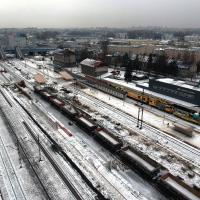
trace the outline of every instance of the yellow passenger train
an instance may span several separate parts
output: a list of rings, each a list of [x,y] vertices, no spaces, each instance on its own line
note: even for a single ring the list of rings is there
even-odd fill
[[[131,89],[127,87],[120,84],[111,82],[105,79],[98,79],[94,77],[86,76],[85,79],[90,83],[89,85],[96,88],[100,89],[105,92],[122,99],[126,96],[132,99],[137,101],[142,102],[158,109],[174,115],[187,121],[200,125],[200,116],[199,111],[195,110],[195,109],[182,106],[174,102],[172,102],[152,94],[149,94],[142,91],[139,91],[135,89]],[[116,95],[116,93],[118,93],[121,95]],[[110,92],[110,90],[114,91],[115,92]]]
[[[117,88],[121,88],[126,91],[127,91],[127,97],[128,97],[137,101],[142,102],[158,109],[174,115],[180,118],[193,123],[200,125],[200,115],[198,111],[197,113],[197,110],[176,104],[175,102],[171,102],[162,98],[155,96],[151,94],[148,94],[144,92],[128,88],[126,86],[122,86],[114,83],[111,83],[117,87]]]

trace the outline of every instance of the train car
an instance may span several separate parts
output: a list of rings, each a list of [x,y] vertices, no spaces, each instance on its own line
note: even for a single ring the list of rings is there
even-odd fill
[[[51,100],[49,99],[53,96],[52,95],[45,91],[40,91],[39,93],[44,99],[49,100]]]
[[[179,200],[200,200],[200,191],[188,185],[184,182],[178,177],[173,176],[173,175],[169,173],[160,178],[161,179],[157,182],[159,183],[159,187],[163,190],[168,194],[168,193],[173,196],[174,199]]]
[[[157,162],[153,160],[149,157],[140,152],[135,149],[128,146],[123,148],[120,151],[120,156],[130,164],[132,168],[136,169],[142,173],[144,176],[144,174],[149,178],[153,178],[157,177],[160,172],[161,168],[161,165],[157,163]],[[165,170],[164,168],[161,170]]]
[[[170,104],[170,103],[163,100],[159,98],[155,97],[152,96],[144,93],[144,95],[142,92],[130,91],[129,91],[127,96],[130,98],[135,99],[133,100],[139,101],[141,102],[157,108],[160,110],[170,113],[173,113],[174,109],[173,105]]]
[[[110,132],[105,129],[96,129],[95,132],[95,138],[99,141],[103,143],[107,148],[113,151],[121,150],[119,149],[123,146],[122,141],[119,140],[114,134]]]
[[[30,94],[31,94],[30,91],[29,91],[23,88],[27,87],[26,86],[24,82],[22,81],[20,82],[15,84],[15,85],[23,95],[24,95],[30,100],[32,100],[32,98]]]
[[[128,97],[137,101],[139,101],[145,103],[158,109],[174,115],[184,120],[200,125],[200,112],[193,111],[194,109],[181,106],[176,103],[166,100],[156,96],[149,94],[141,92],[143,91],[138,91],[134,89],[131,89],[125,86],[121,86],[120,84],[115,83],[111,83],[108,81],[107,80],[107,84],[120,87],[125,91],[127,91],[127,97]]]
[[[96,123],[92,120],[83,116],[80,116],[75,118],[77,124],[82,128],[87,131],[88,134],[92,134],[92,133],[97,127]]]
[[[175,110],[173,114],[178,117],[190,122],[200,125],[200,115],[195,108],[190,108],[180,105],[175,105]]]
[[[34,86],[33,89],[34,87],[34,92],[38,93],[39,95],[43,90],[44,89],[40,86]]]
[[[71,105],[65,104],[61,109],[62,113],[68,117],[71,117],[69,118],[74,119],[76,115],[77,117],[78,113],[76,109]]]
[[[142,94],[143,93],[129,91],[127,95],[128,97],[141,102],[148,104],[149,100],[149,99],[148,95]]]
[[[49,99],[50,102],[54,105],[59,108],[62,108],[65,104],[63,101],[55,97],[51,96]],[[47,93],[49,95],[46,91],[45,93]]]

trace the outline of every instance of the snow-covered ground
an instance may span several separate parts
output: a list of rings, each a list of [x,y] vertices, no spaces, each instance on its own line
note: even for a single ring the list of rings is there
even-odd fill
[[[147,110],[144,110],[144,113],[143,118],[145,122],[157,128],[178,138],[199,148],[200,148],[200,134],[196,132],[193,133],[193,137],[188,137],[174,130],[173,127],[174,122],[179,122],[179,118],[175,121],[170,120],[166,118],[165,113],[163,113],[163,116],[157,115],[151,112],[151,109]],[[139,107],[138,104],[129,103],[120,99],[114,97],[102,92],[95,89],[91,89],[87,88],[88,89],[81,90],[88,94],[97,98],[98,99],[107,103],[137,118],[138,116],[138,111]]]
[[[51,135],[61,146],[70,158],[74,160],[77,165],[82,171],[90,180],[94,185],[98,189],[107,197],[110,199],[135,199],[133,200],[140,199],[142,200],[147,199],[152,199],[150,198],[145,198],[139,191],[135,190],[133,185],[126,181],[120,174],[117,169],[113,168],[110,171],[102,158],[97,155],[93,150],[88,147],[86,147],[82,140],[78,139],[76,136],[72,137],[66,137],[66,134],[59,129],[55,129],[55,126],[47,120],[45,120],[44,115],[49,112],[42,113],[38,112],[39,110],[35,108],[34,104],[23,98],[22,97],[21,101],[24,105],[40,123]],[[23,115],[19,106],[13,107],[13,112],[19,109],[19,113],[16,115],[20,120],[20,114],[24,121],[26,119],[25,112]],[[46,166],[44,169],[46,173],[51,170]],[[24,133],[20,136],[24,138],[26,132],[22,132]],[[35,151],[32,144],[32,148],[31,152]],[[62,191],[60,195],[62,195],[66,192]],[[14,101],[12,99],[11,102],[15,105]],[[7,95],[8,95],[8,92],[4,91]],[[20,124],[15,126],[21,126]],[[35,127],[33,131],[36,131]]]
[[[177,156],[178,149],[170,149],[166,148],[164,144],[169,141],[165,140],[157,135],[157,141],[152,139],[148,138],[148,134],[145,129],[140,131],[144,133],[145,137],[140,134],[134,134],[129,136],[132,130],[134,133],[136,128],[133,129],[133,124],[131,125],[127,120],[124,124],[118,115],[114,116],[113,112],[108,109],[109,108],[104,108],[95,103],[93,103],[80,94],[78,97],[83,104],[87,106],[87,108],[85,111],[93,117],[101,121],[101,124],[107,128],[110,129],[123,139],[123,141],[131,146],[146,154],[154,160],[159,162],[169,170],[173,174],[176,176],[178,175],[184,179],[188,184],[195,185],[200,187],[200,169],[198,166],[200,163],[196,163],[197,167],[193,166],[192,169],[188,166],[194,164],[192,163],[188,164],[183,158],[182,160],[180,153]],[[115,106],[119,106],[123,107],[123,101],[118,105],[115,101]],[[194,179],[188,176],[189,173],[195,174]],[[122,127],[117,127],[115,122],[120,122]],[[107,100],[109,101],[109,96],[107,96]],[[103,116],[107,116],[106,118]],[[162,121],[159,122],[162,123]]]
[[[77,163],[78,163],[83,171],[91,178],[97,174],[104,177],[103,182],[101,179],[97,179],[97,183],[101,185],[101,189],[107,195],[113,196],[115,190],[119,191],[129,199],[130,199],[131,190],[135,196],[139,192],[124,179],[122,177],[116,169],[112,169],[110,172],[105,166],[105,161],[101,158],[90,148],[86,150],[85,145],[80,139],[76,138],[75,139],[65,138],[63,134],[60,134],[60,132],[56,133],[49,126],[49,131],[52,132],[62,145],[65,150],[69,153],[71,157],[76,158]],[[181,159],[179,159],[169,152],[164,150],[164,147],[163,152],[159,146],[152,141],[138,136],[130,137],[128,128],[124,126],[120,131],[115,129],[114,121],[110,115],[110,122],[103,120],[102,115],[98,109],[98,107],[91,107],[91,110],[97,110],[96,114],[89,111],[94,117],[98,117],[98,119],[103,121],[104,125],[110,128],[122,137],[126,137],[125,143],[126,142],[143,152],[146,153],[155,160],[159,161],[166,167],[175,175],[180,175],[184,180],[190,184],[196,184],[198,187],[200,184],[199,176],[200,172],[199,169],[194,168],[193,170],[190,170]],[[84,92],[96,97],[109,104],[115,106],[132,115],[137,117],[138,107],[110,96],[94,90],[90,90],[86,89]],[[144,116],[144,120],[156,127],[157,127],[176,135],[178,133],[171,129],[172,122],[167,119],[163,120],[163,117],[153,115],[150,111],[145,111]],[[190,179],[188,176],[188,173],[196,173],[195,178]],[[109,187],[109,182],[114,184],[114,186]],[[36,113],[35,114],[38,118],[42,117]],[[179,134],[182,140],[184,136],[180,134]],[[111,194],[108,193],[107,189],[111,191]],[[170,127],[166,127],[169,122]],[[105,184],[108,185],[108,188],[104,186]],[[199,137],[198,139],[195,141],[199,141]],[[127,190],[123,189],[126,188]]]
[[[142,194],[134,190],[134,187],[130,184],[122,177],[117,172],[115,169],[109,170],[107,168],[104,161],[95,154],[90,148],[86,147],[84,143],[79,139],[75,136],[71,137],[66,137],[66,134],[63,132],[57,131],[53,128],[52,130],[52,123],[45,122],[41,117],[41,114],[33,111],[35,110],[30,108],[32,106],[27,104],[27,108],[31,111],[40,122],[51,134],[55,138],[65,151],[69,157],[74,160],[74,161],[80,168],[95,186],[107,197],[113,199],[136,199],[136,197],[139,199],[145,199]]]
[[[20,111],[16,111],[16,107],[10,107],[5,101],[2,95],[0,95],[0,100],[2,109],[4,114],[5,114],[18,138],[19,143],[23,146],[23,152],[26,152],[26,155],[30,158],[28,163],[26,159],[22,154],[22,149],[18,149],[21,153],[18,153],[16,140],[13,140],[14,136],[12,131],[7,134],[2,134],[5,143],[9,153],[10,158],[18,178],[19,182],[24,193],[25,199],[47,199],[49,198],[57,200],[60,199],[74,199],[73,196],[67,187],[63,185],[62,181],[58,175],[54,170],[52,166],[46,158],[43,153],[41,153],[42,161],[39,161],[39,151],[38,146],[30,136],[25,128],[22,124],[22,116],[20,115]],[[46,193],[41,187],[40,183],[43,185],[49,196],[44,196]],[[36,172],[39,179],[42,182],[38,182],[38,180],[34,174]],[[31,168],[29,162],[34,169],[35,172],[33,173]],[[5,186],[9,188],[9,184]],[[19,167],[22,165],[22,168]]]
[[[137,174],[132,170],[127,167],[124,167],[122,163],[100,144],[85,132],[79,128],[71,121],[65,117],[64,116],[61,112],[54,107],[49,104],[49,103],[38,98],[39,101],[44,107],[49,112],[65,125],[73,134],[77,136],[77,138],[81,139],[81,143],[82,143],[90,149],[92,149],[98,156],[102,161],[104,163],[109,163],[110,161],[114,161],[118,167],[119,168],[117,172],[121,174],[125,179],[127,181],[134,186],[135,189],[145,196],[148,196],[149,199],[156,200],[160,199],[164,200],[165,199],[153,186],[143,179]],[[69,124],[70,121],[73,125],[71,127]]]

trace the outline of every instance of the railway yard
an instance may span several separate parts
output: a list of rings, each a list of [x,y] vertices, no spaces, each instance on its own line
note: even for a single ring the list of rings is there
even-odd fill
[[[147,93],[143,92],[142,101],[135,98],[119,98],[115,95],[109,94],[108,89],[104,91],[102,87],[106,85],[105,80],[115,84],[116,80],[104,77],[102,81],[101,89],[87,80],[87,77],[79,80],[73,70],[67,72],[76,78],[70,81],[64,80],[59,73],[54,72],[49,61],[37,61],[33,59],[20,60],[13,59],[8,61],[0,61],[0,183],[0,199],[56,199],[84,199],[147,200],[200,200],[200,134],[199,121],[188,115],[178,115],[177,107],[173,107],[170,103],[162,110],[150,106],[144,98]],[[48,82],[44,85],[36,83],[35,77],[38,73],[42,74]]]

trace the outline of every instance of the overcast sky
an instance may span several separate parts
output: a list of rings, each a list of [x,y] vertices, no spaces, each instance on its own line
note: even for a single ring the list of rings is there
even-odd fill
[[[200,0],[1,0],[0,5],[0,27],[50,27],[54,28],[81,27],[121,27],[144,26],[156,26],[179,27],[200,27]]]

